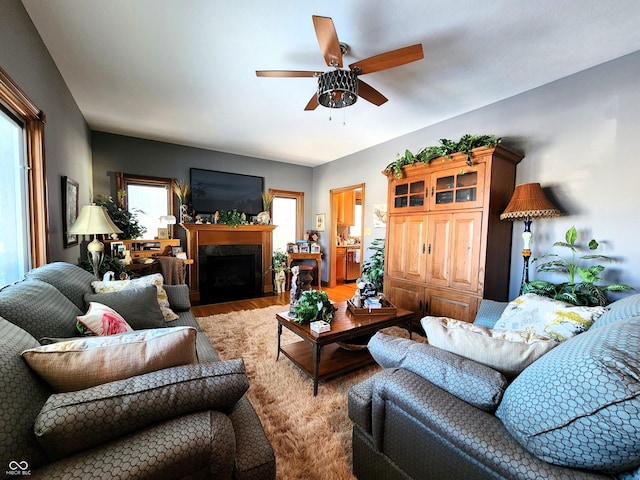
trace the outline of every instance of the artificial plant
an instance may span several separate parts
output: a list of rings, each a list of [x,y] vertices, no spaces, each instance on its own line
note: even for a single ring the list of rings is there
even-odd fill
[[[628,285],[615,283],[607,285],[595,284],[603,279],[601,275],[605,268],[601,265],[586,265],[587,261],[597,260],[612,261],[610,257],[604,255],[594,254],[580,255],[585,248],[577,244],[577,230],[573,225],[566,233],[564,242],[555,242],[553,246],[569,249],[571,253],[567,259],[555,254],[547,254],[533,259],[534,263],[548,258],[553,260],[538,264],[536,268],[536,272],[552,272],[566,275],[566,281],[559,283],[554,283],[542,280],[535,280],[525,283],[522,290],[523,293],[532,293],[577,305],[590,306],[604,306],[608,304],[607,292],[616,292],[634,289]],[[591,239],[587,246],[589,252],[597,249],[599,245],[595,239]]]
[[[133,209],[132,212],[118,206],[111,196],[106,196],[98,195],[95,200],[95,203],[105,208],[112,222],[123,232],[119,237],[123,239],[134,239],[142,237],[147,229],[138,222],[137,213],[145,213],[138,209]],[[124,191],[117,192],[120,199],[124,199]]]
[[[336,308],[330,301],[326,292],[322,290],[305,290],[301,295],[294,308],[295,316],[293,320],[301,324],[321,320],[330,323],[333,319]]]
[[[388,165],[383,171],[385,175],[400,178],[402,175],[402,168],[407,165],[411,165],[420,162],[426,165],[436,158],[445,157],[450,157],[456,153],[464,153],[467,157],[467,165],[473,165],[473,154],[472,149],[480,147],[491,147],[500,143],[501,139],[497,138],[493,135],[474,135],[466,134],[457,141],[446,139],[440,139],[440,145],[424,147],[415,154],[406,149],[404,155],[397,154],[396,160]]]

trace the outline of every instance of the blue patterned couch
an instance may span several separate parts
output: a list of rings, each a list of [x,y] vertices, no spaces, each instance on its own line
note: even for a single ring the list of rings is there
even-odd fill
[[[614,302],[589,330],[561,343],[528,366],[510,383],[498,372],[484,365],[435,347],[378,333],[369,344],[371,353],[385,369],[349,389],[349,414],[353,424],[353,472],[360,479],[582,479],[640,479],[640,293]],[[491,327],[507,304],[501,302],[483,301],[475,323]]]
[[[169,327],[184,326],[196,328],[195,343],[197,363],[172,367],[68,393],[56,393],[26,364],[20,352],[39,346],[41,337],[67,338],[78,334],[75,325],[76,317],[86,312],[85,295],[91,296],[94,276],[74,265],[57,262],[30,271],[24,279],[0,290],[0,462],[5,478],[29,474],[31,478],[60,479],[118,478],[123,479],[275,479],[275,456],[257,415],[244,393],[249,385],[242,360],[221,361],[192,314],[186,285],[164,285],[169,303],[179,318],[164,324]],[[56,433],[45,442],[33,426],[39,421]],[[153,292],[152,301],[159,313],[158,302]],[[128,305],[134,310],[141,305]]]

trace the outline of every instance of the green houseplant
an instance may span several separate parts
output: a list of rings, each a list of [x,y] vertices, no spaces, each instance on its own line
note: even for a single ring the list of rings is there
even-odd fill
[[[293,320],[301,324],[321,320],[330,323],[333,319],[336,308],[330,301],[326,292],[322,290],[307,290],[303,292],[294,308],[295,316]]]
[[[121,238],[124,239],[133,239],[140,238],[146,232],[146,228],[138,222],[137,213],[144,213],[139,210],[135,209],[131,212],[118,206],[111,196],[106,196],[98,195],[95,200],[95,203],[105,208],[109,216],[115,225],[122,231]],[[123,196],[123,192],[118,192],[119,196]]]
[[[577,229],[573,226],[565,233],[565,242],[555,242],[553,246],[565,248],[571,251],[569,258],[564,258],[556,254],[547,254],[532,260],[535,262],[546,259],[550,259],[550,261],[538,264],[536,268],[536,272],[552,272],[566,275],[566,281],[559,283],[554,283],[542,280],[534,280],[524,284],[522,293],[531,293],[567,302],[575,305],[592,306],[604,306],[608,304],[607,292],[633,290],[629,285],[620,284],[599,285],[595,284],[603,279],[601,275],[605,268],[601,265],[587,265],[588,261],[597,260],[611,261],[610,257],[597,254],[579,254],[586,249],[577,244]],[[588,251],[595,251],[600,244],[593,238],[587,245]]]
[[[377,238],[372,241],[368,249],[374,252],[369,259],[364,262],[363,263],[361,268],[362,276],[368,278],[369,280],[375,287],[378,292],[383,292],[384,274],[385,239]]]

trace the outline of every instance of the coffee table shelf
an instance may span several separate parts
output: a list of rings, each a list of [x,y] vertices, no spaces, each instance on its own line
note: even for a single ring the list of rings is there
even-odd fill
[[[342,374],[373,363],[373,359],[368,350],[352,351],[347,350],[335,344],[330,344],[322,348],[322,356],[319,363],[318,376],[318,380],[322,380]],[[303,341],[281,346],[281,351],[287,357],[310,377],[313,378],[314,372],[313,348],[311,344]]]

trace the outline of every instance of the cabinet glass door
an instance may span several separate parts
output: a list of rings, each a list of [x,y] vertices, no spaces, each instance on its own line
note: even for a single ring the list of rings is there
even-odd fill
[[[431,209],[466,208],[471,208],[481,205],[483,192],[483,179],[484,165],[478,165],[468,169],[457,169],[454,171],[446,171],[439,174],[432,174],[432,179],[431,188],[432,192],[431,201]]]
[[[424,210],[426,206],[426,202],[427,186],[426,181],[423,179],[421,180],[412,181],[396,184],[393,190],[393,198],[392,209],[399,211],[407,211]]]

